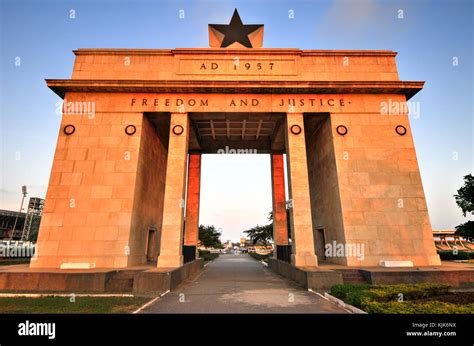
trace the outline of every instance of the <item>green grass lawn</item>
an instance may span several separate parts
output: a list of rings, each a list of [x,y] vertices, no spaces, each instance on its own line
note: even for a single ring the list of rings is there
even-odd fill
[[[465,314],[470,314],[474,313],[474,294],[467,292],[449,293],[450,286],[446,284],[421,283],[419,284],[377,285],[336,285],[331,288],[331,294],[349,304],[359,308],[369,313],[382,314],[452,314],[456,313]]]
[[[131,313],[147,302],[151,298],[141,297],[81,297],[75,296],[75,302],[71,302],[71,297],[41,297],[37,298],[25,297],[5,298],[0,296],[0,313],[100,313]]]

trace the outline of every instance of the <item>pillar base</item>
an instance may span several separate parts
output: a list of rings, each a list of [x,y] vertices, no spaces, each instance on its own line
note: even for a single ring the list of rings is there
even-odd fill
[[[197,258],[196,253],[197,255],[197,251],[196,246],[183,245],[183,251],[184,263],[187,263],[192,261],[196,259]]]
[[[317,255],[310,253],[304,253],[302,254],[292,254],[291,257],[291,264],[292,264],[297,267],[317,267],[318,265]]]
[[[157,263],[157,267],[160,268],[177,268],[183,266],[184,262],[183,261],[183,256],[181,255],[160,255],[158,258]]]
[[[274,256],[272,256],[276,259],[277,259],[290,263],[291,261],[291,252],[292,250],[291,245],[276,245],[275,247]]]

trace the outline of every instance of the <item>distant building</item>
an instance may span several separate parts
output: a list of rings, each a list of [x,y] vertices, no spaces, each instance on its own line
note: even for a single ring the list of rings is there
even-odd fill
[[[268,244],[266,245],[260,242],[258,242],[254,244],[253,241],[244,237],[240,237],[240,247],[246,249],[250,252],[254,252],[262,254],[266,254],[272,252],[274,248],[272,244]]]
[[[474,244],[468,241],[462,237],[455,234],[456,231],[452,229],[446,229],[442,230],[433,230],[433,236],[435,244],[437,250],[446,251],[450,251],[455,249],[459,250],[474,251]]]
[[[19,238],[23,229],[25,221],[26,213],[18,213],[18,211],[0,210],[0,239],[9,239],[13,230],[14,225],[17,217],[18,216],[16,227],[15,238]]]
[[[22,212],[6,210],[0,210],[0,239],[7,239],[20,240],[23,235],[24,240],[36,239],[40,225],[44,201],[43,199],[35,197],[30,197],[26,213]],[[12,235],[14,228],[15,230],[13,236]]]
[[[233,244],[231,240],[226,241],[224,244],[223,242],[224,250],[233,249]]]

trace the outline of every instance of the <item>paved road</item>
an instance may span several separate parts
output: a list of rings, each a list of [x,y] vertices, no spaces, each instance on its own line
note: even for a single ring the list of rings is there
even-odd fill
[[[345,313],[346,311],[333,304],[321,297],[298,286],[294,283],[272,272],[259,262],[247,255],[222,255],[205,267],[203,271],[190,281],[183,284],[176,290],[165,295],[143,310],[142,313]]]

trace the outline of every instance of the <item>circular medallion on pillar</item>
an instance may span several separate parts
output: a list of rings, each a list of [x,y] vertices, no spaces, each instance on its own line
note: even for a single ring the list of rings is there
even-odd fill
[[[397,125],[399,126],[396,126],[395,130],[398,135],[403,136],[407,133],[407,129],[402,125]]]
[[[73,134],[75,131],[75,126],[71,124],[67,125],[66,125],[63,130],[64,134],[68,135],[68,136]]]
[[[295,124],[294,126],[293,124],[290,128],[291,133],[295,135],[299,135],[302,131],[301,127],[300,126]]]
[[[136,127],[133,125],[128,125],[125,129],[125,133],[130,136],[136,133]]]
[[[174,134],[178,136],[182,134],[183,134],[184,130],[183,126],[179,125],[175,125],[172,130]]]
[[[348,133],[348,131],[347,127],[343,125],[340,125],[336,127],[336,131],[339,135],[344,136]]]

